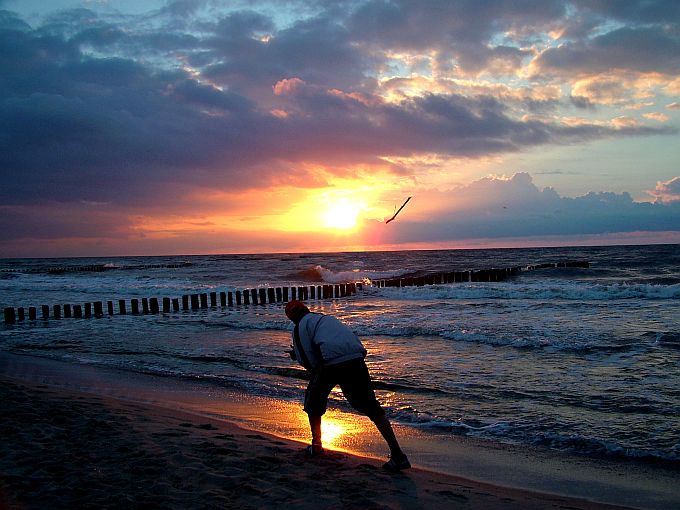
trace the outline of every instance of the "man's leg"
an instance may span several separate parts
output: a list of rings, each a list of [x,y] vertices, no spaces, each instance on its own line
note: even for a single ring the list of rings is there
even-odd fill
[[[326,411],[328,397],[332,389],[335,385],[335,381],[328,372],[315,371],[311,378],[305,394],[305,400],[304,409],[308,416],[312,437],[312,444],[309,453],[313,455],[323,452],[321,429],[322,416]]]
[[[315,416],[309,415],[309,420],[312,437],[312,447],[318,446],[320,448],[322,447],[321,428],[322,416]]]
[[[355,409],[367,415],[374,423],[389,447],[391,460],[383,466],[387,469],[397,471],[411,467],[407,457],[402,450],[391,425],[375,395],[369,373],[363,359],[350,361],[343,365],[344,372],[340,383],[344,396]]]
[[[390,450],[390,456],[394,459],[402,459],[406,457],[399,444],[390,422],[384,414],[371,417],[370,418],[373,422],[387,443]]]

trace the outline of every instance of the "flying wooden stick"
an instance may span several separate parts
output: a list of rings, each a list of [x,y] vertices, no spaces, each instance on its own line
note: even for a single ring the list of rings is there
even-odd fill
[[[399,209],[395,212],[393,216],[384,223],[387,224],[394,220],[396,217],[405,206],[410,200],[413,197],[408,197],[406,200]]]

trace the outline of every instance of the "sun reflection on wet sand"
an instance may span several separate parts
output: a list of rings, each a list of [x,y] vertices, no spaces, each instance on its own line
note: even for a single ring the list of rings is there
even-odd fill
[[[327,448],[332,448],[336,441],[343,436],[344,430],[343,425],[335,421],[331,421],[327,419],[327,420],[322,421],[321,432],[322,430],[322,439],[325,444]]]
[[[373,433],[378,438],[379,434],[372,422],[367,418],[333,410],[329,410],[323,418],[322,425],[322,438],[325,448],[342,451],[353,451],[352,447],[358,443],[359,437],[364,439]]]
[[[201,412],[229,419],[246,427],[260,430],[308,444],[311,439],[308,417],[300,404],[273,399],[249,398],[239,403],[233,401],[221,402],[217,401],[207,407],[204,401]],[[371,456],[372,451],[379,451],[387,448],[374,424],[366,417],[329,408],[322,421],[322,438],[325,449],[355,453]]]

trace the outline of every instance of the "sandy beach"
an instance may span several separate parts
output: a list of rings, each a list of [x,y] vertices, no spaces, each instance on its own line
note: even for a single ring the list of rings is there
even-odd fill
[[[267,508],[402,508],[569,509],[623,508],[574,498],[510,488],[415,468],[402,474],[392,474],[382,470],[380,461],[331,450],[321,458],[307,458],[302,443],[242,428],[233,423],[167,407],[122,400],[103,394],[77,391],[15,378],[6,374],[0,375],[0,433],[3,439],[0,448],[0,509],[45,508]]]

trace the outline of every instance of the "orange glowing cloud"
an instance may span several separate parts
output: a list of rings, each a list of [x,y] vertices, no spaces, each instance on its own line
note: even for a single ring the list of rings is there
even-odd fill
[[[295,77],[296,78],[285,79],[278,81],[273,87],[273,91],[275,95],[280,96],[289,95],[293,94],[306,84],[302,79]]]

